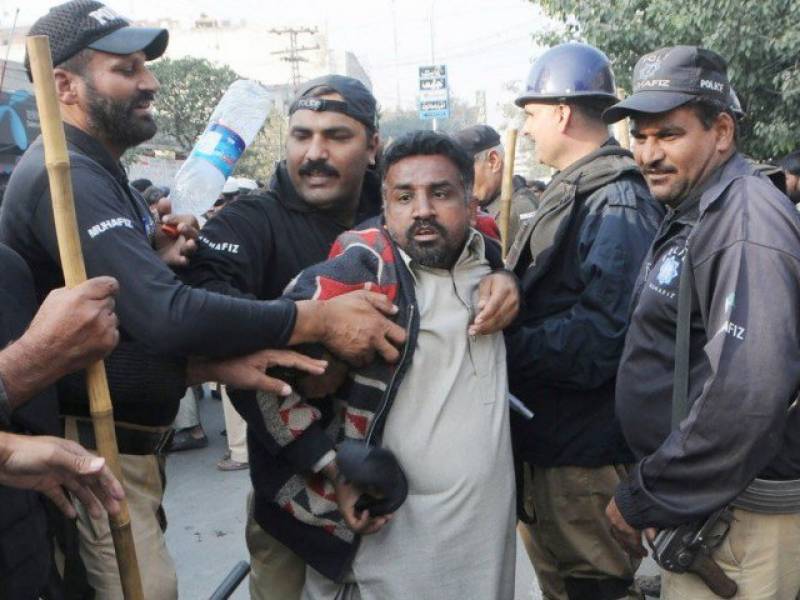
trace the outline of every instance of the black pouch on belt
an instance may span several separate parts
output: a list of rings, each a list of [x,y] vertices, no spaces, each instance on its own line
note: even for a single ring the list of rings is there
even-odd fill
[[[402,505],[408,495],[408,483],[404,473],[393,453],[388,449],[370,446],[364,443],[353,440],[344,440],[337,449],[337,463],[341,476],[361,489],[375,491],[374,495],[369,493],[363,493],[354,506],[357,511],[369,510],[371,516],[380,516],[394,512]]]

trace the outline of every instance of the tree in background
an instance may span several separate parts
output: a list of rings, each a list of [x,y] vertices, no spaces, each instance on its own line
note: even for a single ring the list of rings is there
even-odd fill
[[[288,129],[288,117],[276,108],[274,106],[266,121],[264,126],[256,136],[252,144],[248,147],[236,166],[235,176],[247,177],[267,184],[275,168],[276,163],[284,157],[285,136]]]
[[[155,115],[158,126],[158,133],[153,144],[170,147],[179,153],[188,154],[206,127],[213,111],[230,84],[241,77],[227,65],[217,66],[204,59],[186,57],[178,59],[166,58],[153,63],[150,67],[161,84],[155,103]],[[263,127],[241,158],[236,168],[235,175],[267,182],[271,176],[276,162],[282,158],[283,138],[285,134],[287,119],[279,110],[273,108]],[[136,160],[138,155],[145,150],[140,146],[137,151],[126,154],[127,165]]]
[[[538,162],[534,158],[534,145],[531,139],[523,134],[523,129],[525,121],[525,112],[515,104],[515,99],[520,96],[525,84],[519,80],[509,80],[502,85],[502,100],[496,104],[502,114],[503,120],[498,128],[501,133],[508,127],[512,127],[518,130],[517,143],[515,153],[515,173],[522,175],[528,180],[541,179],[549,179],[552,172],[551,168]]]
[[[418,110],[399,109],[401,110],[382,111],[380,118],[380,130],[382,141],[387,142],[411,131],[420,130],[427,130],[432,128],[432,121],[419,119]],[[478,123],[479,108],[459,98],[450,96],[450,118],[437,120],[437,130],[446,133],[453,133],[462,129]]]
[[[178,59],[166,58],[153,63],[150,68],[161,84],[155,100],[155,116],[159,131],[157,141],[168,140],[174,143],[178,149],[186,153],[190,152],[196,141],[203,132],[214,109],[229,85],[240,78],[229,66],[216,66],[204,59],[186,57]]]
[[[661,47],[684,44],[700,45],[718,52],[728,61],[730,79],[748,116],[742,122],[740,147],[748,154],[762,160],[778,157],[800,147],[800,2],[796,0],[706,0],[702,2],[676,2],[672,0],[535,0],[549,15],[561,21],[565,27],[538,36],[538,41],[548,46],[568,40],[585,41],[603,50],[613,62],[618,85],[630,93],[633,67],[640,56]]]

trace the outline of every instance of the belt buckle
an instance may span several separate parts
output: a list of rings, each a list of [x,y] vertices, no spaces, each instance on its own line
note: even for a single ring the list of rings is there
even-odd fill
[[[158,456],[165,454],[167,449],[171,443],[175,430],[171,428],[163,432],[160,439],[156,445],[154,450],[154,454]]]

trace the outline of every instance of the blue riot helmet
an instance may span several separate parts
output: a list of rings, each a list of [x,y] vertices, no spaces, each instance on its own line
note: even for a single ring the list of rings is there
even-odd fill
[[[615,80],[609,59],[604,53],[590,45],[573,42],[569,42],[553,47],[540,56],[533,64],[528,76],[525,91],[515,100],[516,106],[523,107],[528,102],[579,98],[605,100],[609,103],[617,102]]]

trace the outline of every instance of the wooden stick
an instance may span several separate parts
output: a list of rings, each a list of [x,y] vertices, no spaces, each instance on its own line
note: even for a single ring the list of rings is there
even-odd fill
[[[623,148],[630,149],[630,137],[629,122],[628,118],[625,118],[615,123],[615,137]],[[617,95],[620,101],[624,100],[626,96],[625,90],[622,88],[617,88]]]
[[[501,235],[502,255],[504,261],[511,243],[509,239],[509,228],[510,222],[511,204],[513,193],[513,181],[517,136],[518,132],[517,128],[509,127],[506,132],[504,166],[502,179],[499,223],[499,227]]]
[[[87,279],[82,253],[74,204],[68,152],[53,75],[52,57],[47,36],[32,36],[27,38],[27,50],[29,55],[42,134],[60,257],[66,285],[73,288]],[[90,408],[98,451],[116,477],[123,482],[113,418],[113,410],[103,361],[99,361],[87,368],[87,377]],[[115,548],[124,596],[126,600],[143,600],[143,592],[127,502],[122,499],[117,516],[109,516],[110,528]]]

